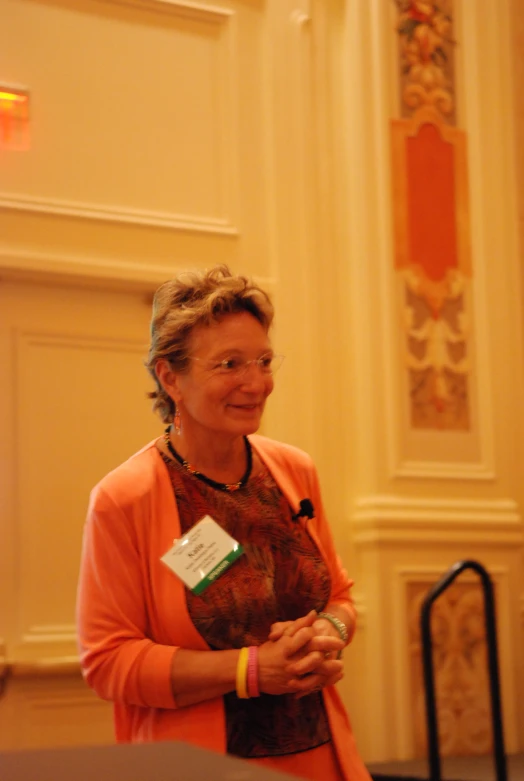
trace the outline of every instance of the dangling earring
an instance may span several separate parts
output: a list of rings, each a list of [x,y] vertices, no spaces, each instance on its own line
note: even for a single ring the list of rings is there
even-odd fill
[[[176,435],[180,437],[181,431],[181,418],[180,413],[178,407],[175,407],[175,411],[173,419],[173,427]]]

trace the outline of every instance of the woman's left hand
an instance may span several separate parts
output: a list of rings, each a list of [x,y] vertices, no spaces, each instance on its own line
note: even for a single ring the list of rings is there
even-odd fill
[[[312,625],[318,617],[316,610],[312,610],[305,616],[294,621],[276,622],[271,626],[268,640],[275,642],[285,635],[292,637],[300,628],[313,626]]]
[[[327,637],[334,637],[340,640],[340,635],[338,631],[331,622],[324,618],[318,616],[317,612],[312,610],[305,616],[294,621],[278,622],[271,626],[268,640],[272,641],[276,641],[283,636],[293,637],[296,632],[303,627],[312,627],[315,633],[315,637],[309,644],[308,651],[317,650],[323,650],[320,645],[315,643],[316,638]],[[341,645],[340,650],[342,650],[345,644],[341,640]]]
[[[343,676],[343,663],[337,658],[339,653],[345,645],[336,629],[331,622],[318,616],[317,611],[311,611],[307,615],[294,621],[278,622],[272,625],[268,640],[275,641],[284,636],[291,637],[304,626],[313,628],[315,634],[306,647],[307,652],[317,651],[318,653],[290,663],[286,669],[294,677],[307,679],[308,690],[312,682],[311,676],[314,676],[318,688],[337,683]],[[332,647],[333,639],[339,640],[339,647],[334,651]],[[296,697],[304,696],[298,691]]]

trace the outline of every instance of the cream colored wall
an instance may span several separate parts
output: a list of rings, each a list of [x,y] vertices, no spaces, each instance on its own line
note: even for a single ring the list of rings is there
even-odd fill
[[[507,749],[522,749],[520,694],[524,682],[518,661],[522,656],[522,528],[521,505],[522,364],[514,173],[513,105],[510,40],[511,30],[510,5],[505,2],[455,2],[458,123],[468,133],[474,271],[469,330],[474,364],[470,376],[474,398],[474,419],[471,431],[463,435],[450,432],[413,432],[408,425],[406,381],[407,367],[402,349],[402,308],[393,266],[389,120],[398,114],[395,5],[378,2],[347,3],[343,26],[343,74],[340,80],[343,160],[339,180],[347,197],[338,200],[347,215],[342,245],[346,259],[345,279],[348,344],[340,356],[349,392],[343,426],[351,435],[351,468],[346,475],[346,527],[352,540],[359,599],[365,619],[353,650],[360,685],[354,698],[351,677],[346,686],[348,700],[355,699],[357,732],[364,754],[375,759],[406,758],[414,753],[416,727],[410,683],[409,620],[413,587],[434,582],[455,560],[476,557],[491,571],[497,587],[501,671]],[[474,707],[461,722],[451,708],[445,713],[447,726],[472,731],[487,717]],[[468,678],[458,675],[456,683],[459,700]]]
[[[111,741],[110,707],[97,702],[79,681],[74,621],[74,605],[81,536],[89,489],[101,476],[161,430],[144,397],[149,384],[142,363],[146,348],[151,295],[157,284],[184,267],[205,267],[221,262],[255,276],[275,295],[279,317],[274,342],[288,356],[263,429],[312,450],[315,369],[309,353],[317,318],[310,277],[313,254],[311,234],[310,98],[311,66],[307,18],[294,3],[228,0],[206,3],[160,0],[115,3],[92,0],[6,0],[3,10],[10,32],[4,48],[2,80],[27,86],[31,94],[31,150],[2,153],[0,191],[0,348],[2,352],[1,413],[0,633],[11,675],[0,703],[0,747]]]
[[[511,31],[513,70],[514,75],[513,84],[513,97],[515,121],[516,156],[515,173],[517,196],[519,232],[519,246],[520,268],[524,268],[524,101],[523,97],[524,93],[524,4],[523,0],[513,0],[512,4]]]
[[[517,262],[512,147],[509,0],[457,1],[459,120],[469,137],[475,271],[472,332],[476,417],[472,435],[414,435],[407,426],[401,328],[392,252],[388,125],[396,110],[394,3],[381,0],[216,0],[209,4],[163,0],[118,3],[89,0],[4,0],[10,33],[1,78],[29,87],[32,101],[32,147],[27,153],[2,153],[0,185],[0,349],[2,353],[0,475],[0,633],[13,674],[0,701],[0,747],[111,741],[109,706],[95,700],[78,679],[74,633],[74,596],[82,525],[89,489],[101,475],[161,429],[143,398],[148,382],[142,366],[151,293],[157,284],[181,268],[224,262],[255,276],[273,292],[277,308],[276,347],[287,356],[264,423],[264,432],[306,448],[316,459],[338,547],[356,583],[355,596],[362,616],[341,689],[350,710],[361,749],[368,760],[410,756],[414,749],[408,630],[411,588],[431,582],[458,557],[477,556],[488,565],[497,582],[501,655],[508,748],[522,748],[522,672],[514,663],[522,657],[521,494],[519,471],[521,413],[520,277]]]

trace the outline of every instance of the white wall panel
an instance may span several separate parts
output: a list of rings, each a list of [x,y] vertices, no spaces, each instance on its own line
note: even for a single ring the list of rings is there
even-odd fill
[[[232,229],[237,194],[236,83],[238,64],[232,45],[235,15],[224,8],[185,3],[103,3],[88,0],[78,3],[35,3],[7,1],[10,33],[6,41],[10,65],[32,92],[32,153],[9,157],[2,178],[3,201],[13,208],[120,221],[200,227],[211,229]]]
[[[17,468],[17,539],[19,643],[24,646],[33,642],[69,642],[64,652],[73,653],[76,647],[74,621],[75,591],[71,588],[78,576],[82,529],[90,488],[107,472],[119,464],[121,447],[118,437],[118,428],[130,426],[137,432],[152,428],[150,405],[145,398],[147,384],[144,364],[145,343],[110,338],[94,339],[73,333],[74,329],[64,334],[40,332],[18,334],[16,339],[17,441],[24,444],[18,449]]]

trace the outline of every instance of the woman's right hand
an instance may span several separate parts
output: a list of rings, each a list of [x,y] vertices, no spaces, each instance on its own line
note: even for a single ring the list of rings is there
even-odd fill
[[[327,659],[325,655],[340,651],[341,641],[333,636],[317,637],[312,627],[304,626],[294,633],[292,637],[284,634],[276,641],[267,641],[258,648],[258,667],[259,687],[261,692],[274,695],[295,693],[303,696],[329,683],[335,682],[342,674],[342,662],[332,659]],[[299,662],[304,673],[299,676],[290,673],[289,668]],[[313,643],[315,650],[310,650]]]

